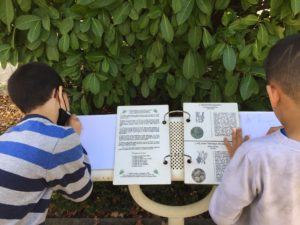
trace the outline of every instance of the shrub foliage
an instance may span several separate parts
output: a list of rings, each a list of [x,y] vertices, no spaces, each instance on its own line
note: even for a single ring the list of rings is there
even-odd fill
[[[7,63],[20,64],[32,61],[40,61],[48,63],[57,69],[67,84],[73,97],[75,111],[88,114],[105,105],[131,104],[136,98],[154,99],[158,103],[174,103],[178,108],[183,101],[207,102],[232,101],[240,103],[242,109],[263,110],[267,108],[265,89],[265,75],[262,67],[264,59],[270,47],[280,38],[298,32],[300,28],[300,0],[294,0],[96,0],[0,0],[0,62],[4,68]]]

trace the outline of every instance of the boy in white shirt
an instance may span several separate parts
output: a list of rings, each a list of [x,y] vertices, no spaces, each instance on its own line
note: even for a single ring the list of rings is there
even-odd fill
[[[270,51],[266,61],[265,66],[267,81],[267,90],[272,108],[277,117],[283,126],[283,128],[271,134],[264,137],[251,140],[244,143],[236,150],[237,146],[241,143],[241,129],[234,133],[232,147],[225,141],[229,153],[232,158],[226,169],[221,183],[216,190],[210,203],[209,210],[211,216],[218,225],[296,225],[300,224],[300,35],[296,34],[279,41]]]

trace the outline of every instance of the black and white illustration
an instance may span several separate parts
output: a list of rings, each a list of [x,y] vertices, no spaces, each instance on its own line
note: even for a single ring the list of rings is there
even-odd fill
[[[206,151],[198,151],[198,155],[196,159],[197,163],[200,164],[206,164],[206,161],[208,154]]]
[[[196,112],[196,123],[203,123],[205,118],[204,115],[205,117],[204,112]]]
[[[203,129],[200,127],[193,127],[191,130],[191,136],[195,139],[199,139],[203,137],[204,133]]]
[[[192,175],[192,179],[197,183],[202,183],[206,178],[206,174],[204,170],[199,168],[197,168],[193,170]]]
[[[231,142],[231,138],[232,128],[239,127],[239,118],[238,107],[236,103],[184,103],[183,110],[190,114],[184,113],[184,121],[191,118],[190,122],[184,122],[184,154],[193,156],[191,162],[184,161],[185,175],[185,183],[196,184],[218,184],[221,180],[225,169],[228,163],[229,159],[227,151],[224,142],[225,136]]]

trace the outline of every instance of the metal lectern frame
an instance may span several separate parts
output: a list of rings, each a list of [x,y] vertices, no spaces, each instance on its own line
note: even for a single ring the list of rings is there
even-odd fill
[[[209,202],[213,192],[215,188],[213,188],[207,196],[197,202],[191,204],[179,206],[171,206],[158,203],[152,200],[145,195],[141,189],[140,185],[129,185],[129,191],[132,197],[137,204],[144,209],[149,212],[156,215],[168,218],[168,225],[184,225],[184,218],[195,216],[203,213],[207,211]],[[167,163],[171,163],[172,175],[172,181],[184,181],[184,160],[186,160],[184,154],[184,140],[183,117],[170,117],[169,121],[170,143],[170,159]],[[113,170],[96,170],[92,172],[93,181],[112,181],[113,177]]]

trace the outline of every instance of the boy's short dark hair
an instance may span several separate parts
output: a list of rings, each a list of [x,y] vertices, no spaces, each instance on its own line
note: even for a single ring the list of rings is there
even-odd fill
[[[277,42],[271,49],[265,62],[265,67],[267,82],[269,83],[272,81],[276,82],[283,90],[286,94],[296,101],[300,103],[300,34],[296,34],[285,38]]]
[[[42,63],[33,62],[20,66],[11,76],[8,81],[8,92],[11,99],[17,106],[22,112],[27,113],[31,111],[37,107],[42,105],[49,100],[54,89],[58,87],[63,84],[62,80],[59,75],[54,69],[47,65]]]

